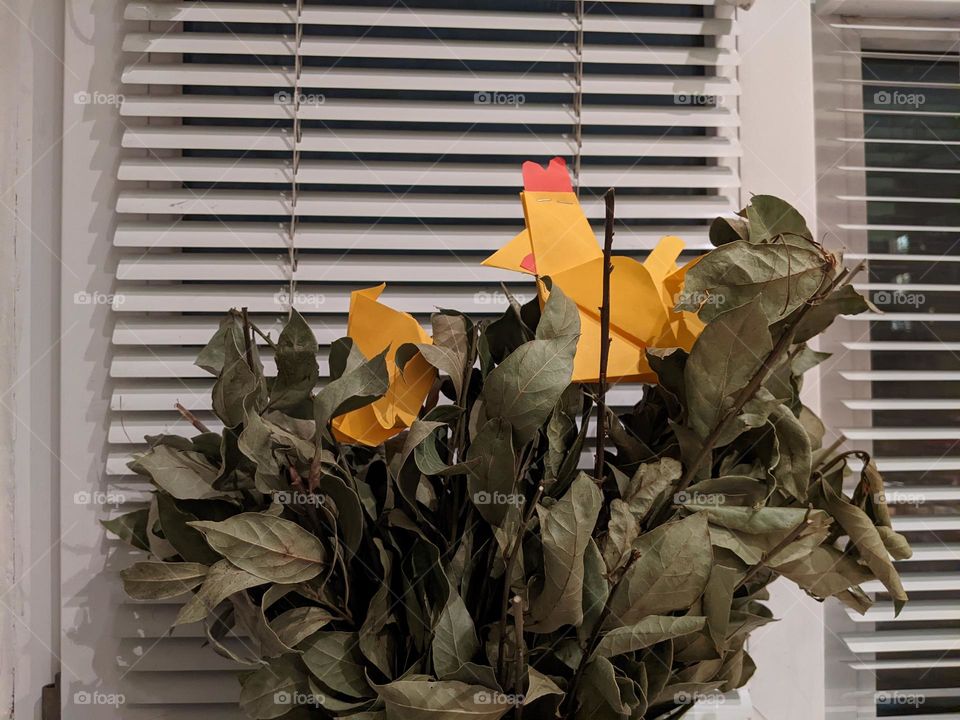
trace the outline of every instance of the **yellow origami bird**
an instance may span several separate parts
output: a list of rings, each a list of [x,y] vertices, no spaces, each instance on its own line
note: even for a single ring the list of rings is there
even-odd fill
[[[386,286],[382,284],[375,287],[356,291],[351,294],[347,331],[355,346],[369,360],[387,349],[386,363],[390,386],[383,397],[371,404],[335,418],[332,424],[335,436],[339,441],[374,446],[378,445],[409,427],[417,417],[436,376],[436,370],[418,353],[407,362],[402,371],[396,365],[396,350],[405,343],[431,343],[431,338],[411,315],[395,310],[377,301]]]
[[[527,273],[537,277],[541,302],[545,301],[546,288],[538,279],[546,276],[576,303],[580,314],[581,332],[574,363],[573,381],[589,383],[599,381],[600,329],[600,308],[602,301],[603,253],[573,191],[564,159],[554,158],[546,169],[533,162],[523,163],[524,191],[520,194],[527,227],[509,243],[484,261],[484,265]],[[669,236],[662,239],[643,263],[624,256],[613,256],[610,289],[610,347],[607,376],[609,381],[657,382],[646,358],[645,348],[682,348],[689,351],[704,326],[694,313],[674,311],[686,272],[697,260],[678,268],[676,261],[685,246],[680,238]]]

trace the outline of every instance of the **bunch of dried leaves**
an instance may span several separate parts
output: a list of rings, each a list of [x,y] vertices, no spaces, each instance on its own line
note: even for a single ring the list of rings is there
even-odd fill
[[[197,362],[216,377],[212,406],[226,428],[219,433],[157,437],[132,466],[156,487],[151,506],[108,523],[109,528],[155,558],[124,571],[126,591],[137,599],[171,598],[193,590],[176,623],[204,621],[212,648],[251,668],[242,678],[241,706],[250,718],[352,718],[402,720],[469,718],[676,718],[701,695],[742,687],[755,668],[743,645],[752,630],[772,620],[764,587],[783,575],[818,600],[831,596],[862,612],[871,602],[858,585],[879,578],[899,609],[906,597],[890,558],[908,557],[910,547],[891,527],[878,472],[866,456],[852,497],[842,491],[848,454],[822,447],[824,426],[799,400],[802,374],[826,357],[806,345],[838,316],[867,310],[837,258],[815,242],[802,217],[784,202],[764,195],[733,220],[717,220],[710,231],[714,249],[688,270],[679,306],[697,312],[706,325],[692,349],[648,352],[660,383],[646,387],[626,413],[606,412],[602,477],[587,475],[597,388],[569,383],[580,321],[572,303],[556,288],[545,303],[514,304],[496,321],[476,323],[454,310],[433,315],[433,343],[391,349],[400,368],[418,353],[440,371],[437,386],[411,428],[377,448],[338,443],[330,421],[387,393],[386,354],[367,358],[346,338],[329,348],[330,378],[318,388],[317,340],[296,312],[276,342],[262,336],[276,356],[277,377],[265,378],[251,322],[232,312]]]

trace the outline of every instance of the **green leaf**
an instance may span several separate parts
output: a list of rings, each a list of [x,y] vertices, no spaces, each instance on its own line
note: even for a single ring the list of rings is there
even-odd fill
[[[307,686],[305,673],[301,670],[294,655],[284,655],[271,661],[241,680],[240,707],[247,717],[257,720],[270,720],[286,715],[290,712],[297,695],[304,693]]]
[[[552,632],[565,624],[579,625],[583,618],[583,605],[584,554],[595,527],[603,496],[592,480],[582,472],[574,481],[567,493],[548,511],[538,504],[537,513],[540,521],[543,549],[544,576],[541,590],[532,602],[530,630],[539,633]]]
[[[671,458],[663,458],[655,463],[646,463],[639,465],[622,492],[623,499],[628,503],[629,508],[638,522],[642,522],[653,506],[657,499],[681,477],[682,467],[679,462]]]
[[[549,676],[545,675],[532,666],[528,666],[528,685],[527,692],[524,694],[522,704],[526,706],[543,697],[550,695],[555,695],[564,696],[564,691]]]
[[[248,412],[245,417],[243,429],[238,439],[238,450],[256,466],[255,477],[255,484],[258,491],[266,494],[285,490],[289,488],[289,482],[287,478],[280,476],[280,467],[274,455],[274,426],[268,425],[258,413]]]
[[[716,247],[740,240],[750,240],[750,235],[749,228],[746,222],[739,218],[735,217],[717,217],[712,222],[709,231],[709,238],[711,243]]]
[[[207,462],[206,458],[199,453],[190,451],[178,451],[166,445],[158,445],[133,461],[130,466],[136,473],[148,475],[158,487],[177,499],[188,500],[227,498],[231,495],[215,489],[213,484],[218,475],[218,470]]]
[[[769,195],[755,195],[745,210],[749,224],[750,240],[755,243],[767,242],[781,236],[791,236],[805,239],[812,242],[813,237],[803,217],[795,208],[785,201],[777,197]]]
[[[717,563],[713,568],[703,595],[703,611],[706,617],[706,626],[715,648],[719,651],[725,650],[733,596],[739,584],[743,578],[743,574],[735,569]]]
[[[804,427],[788,408],[780,404],[771,414],[769,419],[775,430],[779,446],[779,462],[771,471],[780,486],[791,496],[801,502],[806,502],[808,488],[812,467],[812,450],[809,437]]]
[[[245,354],[243,332],[239,327],[234,326],[224,337],[224,363],[213,389],[212,396],[214,412],[227,428],[235,428],[243,422],[248,407],[259,406],[253,399],[260,395],[265,395],[265,388],[261,378],[249,365]]]
[[[312,534],[293,522],[262,513],[243,513],[221,522],[201,521],[188,523],[203,533],[212,548],[236,566],[268,581],[287,584],[305,582],[317,576],[326,566],[326,550],[320,541]]]
[[[393,663],[396,644],[392,635],[387,628],[396,621],[393,609],[390,587],[393,566],[392,557],[379,538],[374,538],[373,543],[377,551],[382,574],[370,601],[364,621],[359,632],[359,647],[364,656],[387,678],[393,678]]]
[[[205,565],[212,565],[220,560],[220,556],[209,547],[201,533],[187,524],[199,519],[191,513],[182,511],[178,506],[174,498],[162,492],[158,492],[155,496],[157,504],[157,511],[164,538],[175,548],[177,552],[185,561],[201,563]]]
[[[712,250],[686,273],[679,309],[698,313],[702,321],[709,323],[723,313],[753,301],[757,302],[769,325],[787,316],[817,293],[824,281],[827,272],[824,258],[813,246],[803,247],[787,244],[756,245],[752,236],[750,241],[736,241]]]
[[[295,647],[304,639],[321,629],[334,620],[333,616],[323,608],[315,607],[298,607],[284,612],[272,621],[270,625],[280,641],[285,645],[291,648]]]
[[[512,503],[516,504],[519,499],[513,493],[516,473],[512,430],[508,422],[501,418],[493,418],[486,422],[472,440],[467,456],[470,466],[467,475],[467,485],[470,498],[480,514],[488,523],[498,526],[504,521]]]
[[[629,707],[623,703],[614,668],[610,661],[600,656],[594,656],[585,668],[577,694],[577,708],[573,718],[577,720],[611,720],[625,718],[629,715]]]
[[[359,651],[357,634],[348,632],[329,632],[321,631],[303,643],[302,659],[311,673],[325,686],[338,693],[355,698],[369,697],[372,692],[366,680],[363,658]]]
[[[432,645],[433,661],[436,672],[441,678],[455,672],[476,655],[480,648],[473,620],[469,611],[455,587],[451,584],[447,603],[440,615],[434,630]]]
[[[608,599],[609,587],[606,570],[603,559],[595,541],[591,538],[587,545],[584,555],[583,602],[583,620],[578,629],[578,635],[581,642],[585,642],[594,629],[602,613]]]
[[[469,361],[472,326],[468,318],[459,313],[449,312],[434,313],[431,318],[433,334],[432,343],[415,344],[427,362],[441,372],[449,376],[453,384],[458,402],[463,396],[463,385]]]
[[[631,553],[633,544],[640,534],[640,524],[627,503],[619,499],[613,499],[609,507],[610,516],[603,551],[603,559],[608,573],[614,572],[625,562]]]
[[[293,309],[289,320],[278,338],[276,354],[277,376],[270,389],[270,408],[290,410],[300,407],[309,400],[312,392],[317,384],[319,373],[317,360],[318,344],[312,329],[299,312]]]
[[[210,567],[202,586],[181,609],[175,621],[174,626],[201,621],[215,610],[218,605],[234,593],[265,584],[265,580],[242,570],[225,560],[221,560]]]
[[[689,607],[702,593],[709,577],[713,559],[706,517],[698,513],[680,521],[660,526],[640,538],[637,544],[641,556],[627,570],[610,600],[611,620],[617,625],[632,625],[648,615],[664,614]]]
[[[235,316],[231,314],[222,320],[217,331],[205,347],[200,352],[194,364],[215,376],[219,376],[222,371],[225,361],[225,339],[234,332],[241,332]]]
[[[395,681],[377,688],[381,698],[385,702],[388,720],[498,720],[511,710],[512,706],[503,694],[483,686],[471,685],[456,681],[435,681],[427,679],[410,679]]]
[[[724,416],[728,408],[727,399],[744,388],[759,369],[765,357],[772,349],[772,342],[759,302],[755,300],[747,304],[724,313],[708,324],[695,343],[684,371],[690,427],[702,438],[706,438]]]
[[[195,588],[202,583],[207,574],[208,568],[204,565],[197,563],[139,562],[120,572],[126,594],[136,600],[159,600],[177,597]]]
[[[314,416],[318,431],[326,427],[331,420],[338,416],[368,405],[378,400],[387,392],[389,385],[389,378],[386,367],[386,350],[374,358],[346,371],[338,378],[330,382],[318,391],[314,399]]]
[[[122,515],[112,520],[101,520],[102,526],[124,541],[136,548],[149,552],[149,543],[147,535],[147,527],[149,510],[145,508]]]
[[[573,370],[573,361],[579,334],[553,335],[560,332],[569,332],[573,329],[568,317],[577,307],[555,287],[544,309],[544,315],[537,329],[537,338],[522,345],[509,355],[487,376],[482,396],[487,419],[500,418],[508,422],[513,430],[515,442],[520,445],[530,441],[544,423],[570,382]]]
[[[613,629],[604,634],[598,645],[596,651],[597,655],[604,657],[611,657],[636,651],[666,640],[694,633],[702,629],[706,621],[706,617],[688,616],[679,617],[651,615],[632,625]]]
[[[847,502],[845,498],[834,491],[828,482],[821,480],[820,485],[827,510],[840,524],[863,561],[883,584],[892,597],[897,615],[908,599],[899,575],[891,560],[890,555],[878,530],[868,516],[859,508]]]
[[[860,314],[871,309],[869,302],[850,285],[845,285],[832,292],[829,296],[806,313],[797,325],[794,337],[794,342],[799,343],[812,339],[826,330],[838,316],[843,315],[847,316]]]

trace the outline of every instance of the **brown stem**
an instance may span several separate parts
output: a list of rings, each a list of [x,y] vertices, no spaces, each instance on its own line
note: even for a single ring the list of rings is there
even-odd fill
[[[606,409],[605,398],[607,390],[607,370],[609,358],[610,339],[609,335],[610,319],[610,277],[612,270],[612,246],[614,230],[615,189],[609,188],[605,195],[605,222],[602,287],[602,303],[600,309],[600,325],[599,388],[597,402],[597,410],[598,414],[594,479],[598,486],[603,487],[604,449],[606,430]]]
[[[768,564],[770,560],[798,538],[811,524],[810,515],[813,507],[809,505],[802,521],[770,551],[764,554],[759,562],[750,568],[738,586],[744,585],[754,578],[759,571]]]
[[[202,433],[211,433],[210,429],[190,411],[179,402],[175,404],[175,408],[183,418],[190,422],[193,427]]]
[[[506,631],[506,625],[509,602],[510,589],[510,580],[516,560],[518,557],[524,534],[531,521],[537,505],[544,491],[544,485],[539,485],[534,497],[520,523],[513,543],[505,560],[504,585],[502,593],[501,614],[499,625],[497,665],[497,677],[502,679],[504,670],[504,650]]]
[[[515,714],[516,720],[522,720],[523,701],[522,697],[524,693],[523,684],[523,671],[525,664],[523,634],[523,610],[522,599],[519,595],[515,595],[512,601],[512,614],[514,619],[515,641],[514,674],[513,692],[516,710]]]
[[[571,683],[561,711],[561,716],[572,717],[575,703],[576,692],[586,667],[599,642],[602,629],[611,612],[611,602],[631,566],[639,559],[641,554],[638,550],[634,550],[623,569],[622,573],[609,592],[606,602],[586,644],[583,648],[583,652]]]
[[[241,312],[242,316],[244,337],[245,349],[245,355],[248,366],[252,372],[256,373],[253,352],[253,344],[251,326],[248,313],[248,308],[244,307]]]
[[[797,328],[808,312],[842,283],[846,284],[864,267],[862,262],[851,271],[843,270],[818,297],[817,301],[806,303],[782,333],[772,349],[767,355],[749,382],[737,395],[731,407],[704,440],[697,455],[687,468],[674,492],[678,493],[685,491],[690,485],[703,463],[712,453],[715,443],[739,414],[746,403],[753,397],[783,354],[790,348]]]

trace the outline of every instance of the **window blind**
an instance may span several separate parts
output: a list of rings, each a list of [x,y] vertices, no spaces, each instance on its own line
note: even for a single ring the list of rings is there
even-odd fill
[[[709,220],[739,205],[737,83],[733,7],[708,0],[582,4],[565,0],[484,1],[229,2],[203,2],[129,2],[125,7],[122,158],[117,171],[116,287],[108,473],[130,503],[144,500],[146,488],[125,467],[147,434],[190,431],[173,408],[179,401],[215,431],[221,426],[210,410],[211,379],[192,362],[228,307],[246,307],[262,328],[276,331],[291,304],[309,319],[324,352],[331,341],[345,334],[349,291],[387,281],[384,302],[424,319],[437,307],[455,307],[477,317],[498,315],[508,304],[500,282],[522,298],[533,294],[514,274],[481,267],[479,260],[513,236],[522,225],[519,163],[562,155],[572,169],[587,215],[600,226],[603,191],[618,188],[616,252],[640,257],[666,233],[685,237],[690,253],[706,248]],[[127,701],[122,717],[236,718],[235,668],[202,646],[202,628],[169,631],[177,605],[123,602],[116,617]],[[634,390],[618,387],[609,394],[613,404],[626,404]]]
[[[863,162],[840,159],[838,167],[859,189],[837,196],[844,204],[860,209],[838,229],[865,237],[866,245],[846,257],[852,261],[866,260],[868,268],[858,284],[880,311],[845,320],[842,402],[854,420],[843,432],[851,446],[871,450],[887,481],[886,499],[892,509],[894,530],[906,534],[914,548],[913,558],[897,564],[911,601],[897,618],[879,582],[863,587],[878,600],[864,617],[849,611],[856,628],[841,638],[856,658],[852,666],[873,680],[873,703],[878,717],[960,718],[960,504],[960,224],[960,154],[960,84],[957,80],[960,60],[955,50],[944,52],[891,50],[881,44],[874,50],[865,39],[863,49],[855,51],[859,72],[842,80],[856,87],[859,101],[840,110],[862,119],[862,135],[839,138]],[[841,27],[872,27],[869,23],[850,21]],[[933,27],[910,26],[911,32],[930,33]]]

